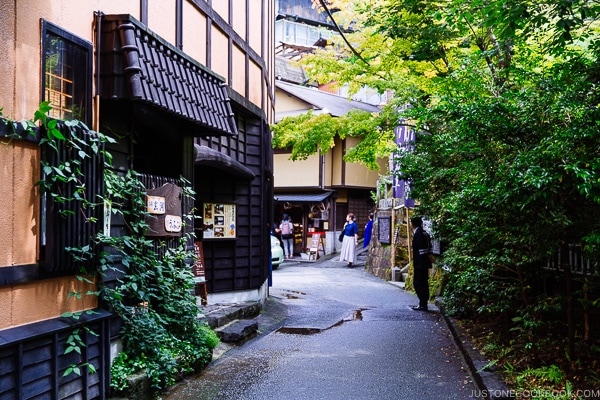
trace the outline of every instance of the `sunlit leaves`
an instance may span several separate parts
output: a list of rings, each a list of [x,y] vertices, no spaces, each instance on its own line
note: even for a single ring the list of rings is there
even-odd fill
[[[393,138],[389,131],[382,130],[382,123],[380,115],[361,111],[352,111],[346,115],[338,117],[334,117],[328,114],[320,114],[316,115],[312,112],[293,117],[286,118],[272,127],[273,135],[273,147],[284,149],[291,149],[290,160],[302,160],[319,151],[326,152],[334,146],[336,137],[343,139],[348,136],[353,137],[361,137],[364,141],[350,151],[349,155],[352,161],[361,162],[371,169],[380,168],[376,161],[377,157],[387,157],[393,147]]]

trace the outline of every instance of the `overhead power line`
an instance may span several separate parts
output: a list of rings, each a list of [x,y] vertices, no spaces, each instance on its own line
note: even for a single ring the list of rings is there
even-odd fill
[[[332,22],[336,29],[350,49],[355,56],[366,64],[369,65],[369,64],[360,54],[349,42],[340,26],[338,25],[333,16],[333,15],[327,6],[324,0],[319,0],[320,5],[325,11]]]

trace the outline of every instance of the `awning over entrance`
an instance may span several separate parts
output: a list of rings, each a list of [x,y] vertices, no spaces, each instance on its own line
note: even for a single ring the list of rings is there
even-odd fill
[[[211,134],[237,135],[237,129],[224,79],[215,74],[154,33],[130,15],[108,15],[101,17],[99,81],[99,92],[102,98],[117,99],[129,99],[155,106],[191,121],[211,130]]]
[[[316,193],[286,194],[278,194],[274,195],[274,200],[281,202],[320,202],[324,200],[328,197],[334,192],[328,191],[326,192]]]
[[[251,180],[256,176],[249,168],[232,158],[218,151],[202,145],[194,144],[195,160],[195,165],[204,165],[221,169],[235,176],[249,180]]]

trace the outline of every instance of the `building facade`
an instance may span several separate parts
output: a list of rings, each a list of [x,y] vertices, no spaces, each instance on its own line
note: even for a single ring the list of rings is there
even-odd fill
[[[283,149],[276,149],[274,157],[275,167],[275,219],[280,218],[283,213],[290,215],[296,226],[294,253],[300,253],[310,246],[315,232],[326,239],[323,244],[324,252],[328,254],[336,251],[337,232],[343,227],[347,213],[354,212],[361,236],[369,214],[376,206],[371,195],[376,189],[379,176],[387,173],[387,160],[380,160],[380,171],[372,171],[357,163],[347,163],[343,158],[347,149],[352,147],[361,139],[357,138],[336,139],[334,147],[325,153],[316,154],[303,161],[289,161],[290,152]],[[276,81],[276,121],[289,116],[293,116],[311,111],[315,114],[327,113],[333,116],[343,116],[351,110],[360,110],[377,113],[379,105],[385,103],[385,97],[370,88],[364,88],[350,98],[346,86],[334,89],[332,84],[317,85],[309,81],[301,69],[293,63],[304,56],[328,45],[333,37],[352,30],[351,26],[339,27],[329,14],[335,15],[338,9],[325,10],[320,2],[308,0],[276,0],[277,15],[275,25]]]
[[[137,171],[149,191],[187,180],[195,192],[193,204],[183,203],[181,212],[197,209],[199,218],[185,229],[193,229],[196,241],[202,245],[209,302],[263,300],[267,296],[270,258],[269,230],[273,216],[273,163],[269,125],[274,119],[274,1],[257,0],[177,0],[173,2],[151,2],[146,0],[119,2],[101,0],[74,4],[65,0],[0,2],[0,50],[3,55],[0,85],[0,182],[1,190],[0,230],[0,398],[107,398],[111,356],[119,332],[113,318],[92,295],[75,301],[69,292],[94,290],[96,283],[79,280],[63,251],[78,237],[94,234],[80,225],[65,227],[36,185],[42,175],[42,162],[52,162],[44,152],[38,136],[22,132],[22,125],[10,122],[31,119],[42,101],[52,104],[51,117],[61,121],[77,120],[117,140],[108,146],[116,172]],[[73,322],[60,316],[66,312],[96,310],[76,323],[97,332],[99,336],[86,335],[85,360],[95,367],[97,374],[61,376],[69,361],[62,353]],[[86,178],[87,189],[100,197],[104,187],[99,160],[89,160]],[[126,224],[99,209],[97,218],[103,218],[110,235],[122,235]]]
[[[285,214],[289,215],[296,227],[294,246],[294,253],[301,253],[311,246],[313,233],[319,233],[324,240],[323,245],[323,252],[327,254],[333,253],[341,245],[337,242],[337,234],[343,227],[348,213],[355,213],[360,235],[375,205],[371,193],[376,190],[379,174],[387,169],[387,160],[380,160],[380,171],[373,171],[360,164],[346,162],[343,158],[347,150],[357,144],[360,138],[350,137],[342,139],[336,136],[334,146],[326,152],[319,152],[303,160],[290,161],[290,152],[284,149],[275,151],[274,157],[275,173],[275,207],[276,219]],[[352,100],[325,91],[277,80],[276,85],[276,122],[287,116],[297,115],[311,111],[315,114],[324,113],[337,117],[347,114],[350,110],[360,110],[370,112],[376,112],[380,109],[374,105]]]

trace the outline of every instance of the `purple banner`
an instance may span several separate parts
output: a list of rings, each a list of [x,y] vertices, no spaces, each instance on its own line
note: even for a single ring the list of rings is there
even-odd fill
[[[400,171],[399,170],[400,166],[396,164],[395,160],[393,158],[393,170],[394,174],[393,183],[393,198],[403,199],[405,207],[414,207],[414,200],[410,196],[410,192],[411,184],[410,180],[404,180],[397,177]],[[413,151],[415,139],[415,134],[414,130],[404,124],[406,120],[400,120],[400,124],[394,128],[395,140],[400,152]]]

